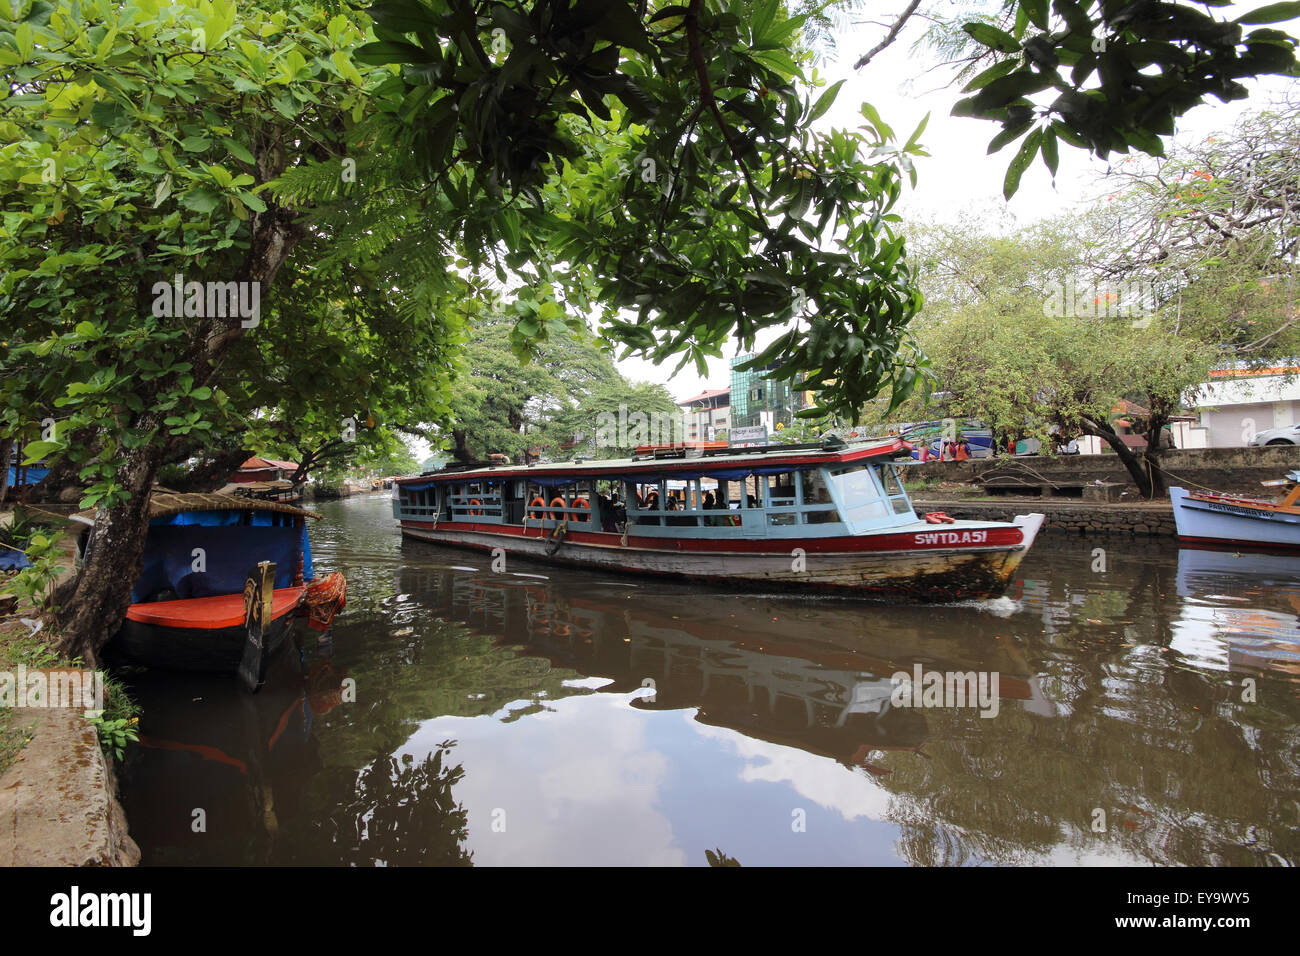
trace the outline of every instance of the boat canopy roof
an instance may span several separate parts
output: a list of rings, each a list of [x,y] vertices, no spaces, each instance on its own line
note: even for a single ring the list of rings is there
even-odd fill
[[[710,477],[734,480],[753,475],[772,474],[798,469],[823,467],[907,454],[912,447],[900,439],[893,438],[865,443],[829,448],[794,448],[780,451],[778,446],[756,451],[738,451],[734,454],[684,455],[666,458],[647,458],[539,463],[532,465],[504,465],[462,469],[448,469],[395,480],[397,484],[409,490],[418,490],[434,484],[492,479],[526,478],[550,485],[562,485],[590,479],[634,481],[654,477],[684,479]]]
[[[180,494],[154,489],[149,502],[150,524],[139,576],[132,591],[132,602],[210,597],[241,592],[249,569],[259,561],[270,561],[276,564],[275,588],[291,587],[315,577],[305,518],[320,518],[316,513],[281,503],[220,494]],[[195,565],[196,548],[202,551],[202,564]]]
[[[217,493],[178,493],[154,489],[149,498],[149,517],[151,521],[186,513],[239,511],[260,512],[275,512],[320,520],[322,516],[318,513],[283,503]],[[76,513],[72,517],[88,524],[93,524],[96,509],[88,509]]]

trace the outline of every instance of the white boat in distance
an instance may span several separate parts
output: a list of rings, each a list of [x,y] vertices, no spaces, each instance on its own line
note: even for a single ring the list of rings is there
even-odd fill
[[[1286,490],[1278,500],[1205,492],[1190,492],[1178,486],[1169,489],[1179,540],[1195,544],[1267,549],[1300,550],[1300,470],[1288,472],[1284,479],[1263,483],[1270,486],[1284,486]]]

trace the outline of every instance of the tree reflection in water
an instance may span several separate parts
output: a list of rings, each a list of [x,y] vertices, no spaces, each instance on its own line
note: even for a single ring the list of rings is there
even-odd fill
[[[355,775],[339,767],[330,779],[323,780],[323,817],[312,819],[311,828],[323,831],[314,839],[292,841],[303,850],[292,862],[325,865],[472,865],[472,855],[462,848],[468,834],[467,810],[453,798],[452,788],[464,775],[462,767],[446,760],[456,741],[445,740],[418,762],[412,755],[377,755]]]

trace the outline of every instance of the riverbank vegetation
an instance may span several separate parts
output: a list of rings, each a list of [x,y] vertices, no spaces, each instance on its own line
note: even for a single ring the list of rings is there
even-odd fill
[[[384,428],[398,432],[452,420],[457,355],[503,288],[511,350],[536,362],[550,340],[595,329],[608,345],[657,361],[703,362],[734,342],[749,350],[764,330],[783,330],[755,362],[820,394],[820,411],[854,415],[879,395],[895,408],[928,376],[909,328],[923,298],[893,207],[914,170],[925,127],[897,133],[866,103],[860,129],[814,130],[840,87],[819,88],[802,16],[776,0],[659,5],[620,0],[522,4],[384,0],[363,11],[328,3],[128,0],[98,7],[91,23],[71,0],[22,0],[0,26],[0,62],[10,79],[0,104],[0,193],[6,212],[0,243],[0,306],[7,349],[0,357],[0,431],[82,490],[81,505],[97,508],[95,547],[60,618],[60,651],[90,660],[121,623],[147,528],[146,497],[164,464],[200,459],[204,474],[228,474],[250,436],[303,456]],[[1248,16],[1230,24],[1183,2],[1111,18],[1110,5],[1013,0],[994,24],[967,25],[982,70],[958,110],[1002,125],[997,144],[1022,141],[1007,170],[1008,195],[1037,156],[1054,171],[1060,142],[1107,156],[1136,149],[1159,154],[1176,118],[1208,95],[1240,99],[1243,77],[1294,70],[1294,40]]]
[[[1095,436],[1120,458],[1142,497],[1159,497],[1166,487],[1159,455],[1168,445],[1167,426],[1214,368],[1288,366],[1300,351],[1300,117],[1300,102],[1285,102],[1245,116],[1237,125],[1199,141],[1179,144],[1160,160],[1127,159],[1097,183],[1097,199],[1069,214],[1021,227],[1004,216],[969,213],[951,222],[915,223],[908,230],[926,306],[912,327],[929,359],[942,400],[934,405],[918,394],[893,415],[922,420],[945,416],[980,418],[999,436],[1036,437],[1046,451],[1082,436]],[[1146,447],[1132,448],[1125,435],[1141,436]]]
[[[523,455],[610,457],[630,453],[637,440],[625,427],[620,437],[617,427],[602,430],[602,414],[618,416],[621,408],[625,422],[640,414],[644,420],[672,424],[680,418],[680,410],[663,385],[631,382],[617,370],[612,354],[587,333],[562,334],[543,340],[525,363],[509,346],[516,320],[494,314],[476,322],[461,354],[462,370],[451,406],[455,423],[449,428],[452,452],[459,461],[484,460],[489,453],[499,453],[521,461]],[[640,442],[649,441],[648,425]]]

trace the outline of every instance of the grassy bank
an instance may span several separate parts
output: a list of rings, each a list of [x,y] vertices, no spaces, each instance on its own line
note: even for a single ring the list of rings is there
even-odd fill
[[[55,667],[64,664],[45,641],[41,632],[31,636],[29,627],[14,617],[0,619],[0,671],[14,673],[21,664],[27,667]],[[0,773],[4,772],[13,762],[29,740],[36,721],[9,707],[0,707]]]
[[[30,512],[20,507],[11,512],[0,514],[0,542],[10,549],[21,550],[36,558],[36,566],[24,572],[8,572],[0,582],[0,672],[15,674],[20,665],[29,671],[36,669],[83,667],[81,660],[67,660],[53,649],[51,639],[54,635],[52,617],[38,610],[38,603],[45,600],[55,576],[67,562],[60,561],[53,548],[64,529],[57,516]],[[104,714],[94,719],[101,745],[109,757],[121,759],[126,744],[134,738],[138,707],[115,678],[105,677]],[[30,738],[37,719],[10,707],[0,707],[0,774],[13,763]]]

